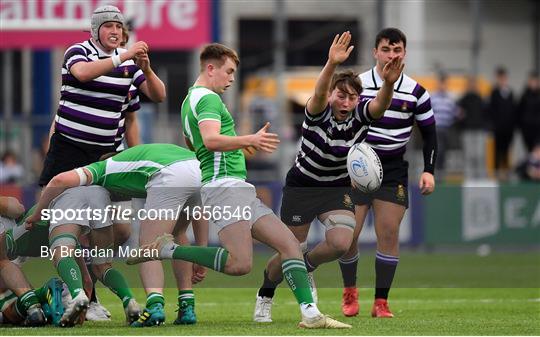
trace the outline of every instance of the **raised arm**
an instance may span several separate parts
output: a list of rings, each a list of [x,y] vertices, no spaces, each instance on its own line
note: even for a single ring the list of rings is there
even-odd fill
[[[125,61],[147,53],[148,47],[145,42],[139,41],[130,47],[127,52],[109,58],[88,62],[78,62],[73,64],[69,69],[70,73],[81,82],[87,82],[112,71],[116,67]],[[118,60],[119,64],[115,64],[115,60]]]
[[[150,60],[147,52],[137,56],[136,61],[137,65],[140,67],[144,74],[146,79],[141,85],[140,88],[143,93],[154,102],[162,102],[166,97],[166,90],[164,84],[154,72],[150,66]]]
[[[351,39],[351,35],[348,30],[341,35],[337,34],[334,39],[329,49],[328,60],[318,77],[316,83],[314,93],[307,104],[307,112],[311,115],[317,115],[324,111],[328,103],[329,90],[331,85],[332,78],[338,65],[345,61],[349,56],[354,47],[355,46],[349,46]]]
[[[381,118],[389,107],[390,106],[393,94],[394,83],[398,80],[402,73],[404,66],[403,59],[400,57],[396,57],[384,66],[382,76],[384,81],[375,98],[370,103],[368,107],[370,115],[375,119]]]
[[[252,146],[256,149],[264,152],[271,153],[276,150],[279,143],[278,135],[273,133],[268,133],[267,131],[270,126],[269,122],[255,134],[240,136],[229,136],[220,134],[221,122],[217,120],[205,120],[199,123],[199,127],[202,139],[205,146],[209,151],[222,152],[232,151],[245,148]]]
[[[48,207],[51,201],[58,196],[63,193],[66,189],[83,185],[87,185],[91,183],[92,179],[92,176],[89,170],[85,168],[80,168],[64,172],[57,175],[50,181],[44,189],[34,211],[33,215],[26,219],[26,228],[31,228],[33,223],[35,223],[41,220],[41,211]]]

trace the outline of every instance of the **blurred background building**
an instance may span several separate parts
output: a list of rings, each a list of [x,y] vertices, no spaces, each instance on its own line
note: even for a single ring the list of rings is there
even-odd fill
[[[9,180],[1,181],[2,194],[16,194],[28,204],[33,202],[37,179],[48,144],[48,131],[58,103],[60,88],[60,70],[66,46],[89,39],[90,17],[93,9],[104,4],[114,4],[123,11],[133,30],[130,41],[143,40],[149,44],[152,66],[167,86],[167,100],[159,105],[144,101],[138,115],[143,142],[166,142],[183,144],[180,117],[180,103],[199,71],[198,54],[201,46],[215,40],[238,50],[241,62],[235,85],[225,95],[224,99],[235,117],[239,133],[253,132],[268,120],[282,139],[282,146],[276,155],[248,157],[249,179],[258,185],[261,197],[275,208],[279,207],[280,189],[285,173],[294,160],[305,103],[313,88],[317,74],[326,60],[329,44],[335,34],[347,30],[352,31],[355,50],[345,65],[363,72],[374,65],[372,50],[376,33],[383,27],[392,26],[403,30],[408,39],[405,71],[434,94],[438,89],[437,79],[444,73],[448,95],[457,103],[455,118],[448,127],[445,167],[437,173],[438,189],[434,196],[422,199],[414,187],[423,165],[418,133],[408,146],[407,157],[410,163],[411,192],[414,202],[402,228],[402,240],[418,243],[433,237],[420,224],[432,222],[429,211],[445,204],[463,226],[487,222],[487,238],[498,235],[491,226],[506,227],[506,218],[524,217],[523,227],[535,232],[535,236],[520,233],[518,238],[538,244],[540,223],[539,184],[528,190],[516,185],[518,180],[539,181],[540,160],[534,128],[540,117],[538,74],[540,67],[540,6],[537,1],[527,0],[502,1],[494,0],[429,1],[307,0],[172,0],[154,1],[0,0],[0,45],[2,74],[0,80],[0,152],[7,161],[0,165],[0,177],[9,176]],[[496,172],[493,116],[489,108],[496,83],[495,69],[506,69],[508,87],[513,93],[515,108],[510,112],[515,122],[508,126],[513,134],[506,165]],[[484,207],[480,213],[465,213],[463,200],[478,200]],[[482,191],[479,195],[489,194],[494,187],[498,192],[487,201],[465,191]],[[460,240],[465,240],[465,228],[476,233],[474,228],[464,227],[452,233]],[[531,147],[522,140],[522,130],[528,126],[527,134],[533,138]],[[506,200],[516,195],[522,199],[506,207]],[[452,200],[458,211],[447,205]],[[503,193],[501,185],[511,190]],[[486,237],[472,235],[473,240]]]

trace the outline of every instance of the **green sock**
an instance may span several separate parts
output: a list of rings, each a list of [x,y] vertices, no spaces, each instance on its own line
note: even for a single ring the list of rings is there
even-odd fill
[[[9,289],[5,289],[5,291],[0,294],[0,308],[7,308],[8,305],[12,302],[17,300],[17,296],[10,290]],[[0,324],[1,326],[1,322]]]
[[[147,309],[152,309],[156,304],[160,304],[164,307],[165,306],[165,302],[164,298],[162,294],[155,292],[153,292],[147,295],[146,306]]]
[[[34,291],[33,290],[29,290],[17,298],[16,304],[16,308],[18,312],[21,316],[25,317],[27,312],[28,308],[35,304],[36,304],[40,303]]]
[[[13,227],[5,232],[5,242],[7,254],[8,257],[13,257],[15,249],[15,241],[13,238]]]
[[[283,275],[299,304],[306,303],[314,303],[312,296],[310,287],[308,279],[308,275],[304,261],[300,259],[287,259],[282,262]]]
[[[35,295],[37,296],[39,302],[42,303],[46,303],[47,301],[47,291],[48,289],[47,284],[46,284],[41,287],[37,289],[34,290]]]
[[[115,294],[121,299],[124,308],[126,308],[129,302],[129,300],[133,298],[133,295],[129,286],[123,275],[116,269],[110,268],[104,272],[102,283],[106,286]]]
[[[181,309],[184,303],[186,304],[184,305],[190,305],[194,306],[195,305],[195,301],[194,294],[193,290],[179,290],[178,293],[178,304]]]
[[[208,247],[186,246],[180,246],[174,243],[172,243],[163,247],[160,253],[161,258],[167,258],[178,259],[195,263],[212,269],[219,272],[224,272],[226,262],[229,254],[228,251],[220,247]]]
[[[9,239],[6,233],[6,242],[9,256],[13,257],[20,256],[28,256],[37,257],[41,256],[41,247],[49,245],[48,232],[49,234],[49,229],[48,225],[44,226],[40,224],[35,224],[31,230],[26,230],[23,225],[12,228],[9,233]]]
[[[65,282],[71,294],[72,298],[74,298],[81,292],[83,288],[81,272],[79,267],[73,257],[66,257],[60,259],[57,265],[57,271],[62,280]]]

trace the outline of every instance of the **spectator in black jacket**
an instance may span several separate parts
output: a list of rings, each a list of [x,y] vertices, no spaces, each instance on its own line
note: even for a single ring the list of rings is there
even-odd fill
[[[528,152],[532,152],[533,148],[540,143],[540,85],[539,74],[536,72],[531,72],[529,75],[526,88],[519,102],[518,111],[520,118],[520,127]]]
[[[495,141],[495,168],[500,179],[506,179],[509,167],[509,151],[517,121],[516,108],[512,91],[508,84],[508,77],[506,69],[499,66],[496,70],[496,81],[488,105],[488,115],[490,120]]]
[[[462,141],[462,146],[465,158],[464,162],[465,166],[464,169],[466,178],[485,178],[486,174],[485,158],[486,148],[487,129],[485,111],[485,106],[483,100],[478,91],[478,83],[475,77],[469,76],[467,83],[467,88],[465,94],[458,100],[457,104],[459,108],[459,114],[460,120],[458,125],[462,130],[463,134]]]

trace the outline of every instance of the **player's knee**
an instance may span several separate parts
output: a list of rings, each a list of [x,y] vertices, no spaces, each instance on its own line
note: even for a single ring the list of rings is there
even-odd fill
[[[114,240],[115,246],[119,246],[126,242],[130,237],[131,233],[131,229],[130,225],[122,224],[124,223],[120,223],[118,224],[114,224]]]
[[[291,238],[287,243],[284,248],[280,253],[281,255],[288,256],[301,256],[302,252],[302,244],[295,238]],[[306,245],[306,252],[307,250],[307,243]]]
[[[233,267],[232,269],[233,275],[239,276],[247,274],[251,271],[252,267],[252,260],[251,256],[237,256],[234,260]]]
[[[250,261],[239,261],[233,265],[229,268],[229,272],[228,274],[235,276],[240,276],[248,274],[251,271],[252,267],[252,262]]]
[[[379,244],[392,247],[397,245],[399,241],[399,234],[398,230],[386,230],[379,234],[377,239]]]
[[[351,246],[352,238],[343,236],[343,237],[336,238],[328,242],[328,243],[332,248],[334,251],[336,256],[340,257],[346,254]]]

